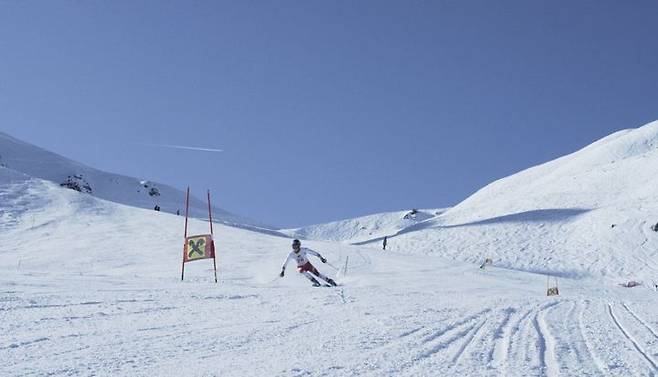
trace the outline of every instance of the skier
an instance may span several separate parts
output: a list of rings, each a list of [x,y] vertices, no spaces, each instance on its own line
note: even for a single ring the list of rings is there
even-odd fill
[[[383,250],[386,250],[387,242],[387,236],[385,236],[383,240]]]
[[[313,283],[313,286],[317,287],[321,285],[315,277],[319,278],[325,281],[332,286],[336,286],[335,281],[320,273],[309,261],[307,254],[313,255],[319,258],[323,264],[327,262],[327,261],[322,255],[317,252],[310,249],[301,247],[301,243],[298,239],[294,239],[292,245],[293,251],[289,253],[283,265],[280,273],[280,277],[284,277],[285,269],[289,261],[293,259],[297,261],[297,268],[300,274],[301,273]]]

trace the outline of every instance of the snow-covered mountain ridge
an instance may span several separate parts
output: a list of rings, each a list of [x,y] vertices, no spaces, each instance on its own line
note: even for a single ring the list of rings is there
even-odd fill
[[[595,209],[610,206],[640,207],[645,203],[655,202],[658,197],[658,190],[653,189],[658,185],[658,120],[639,128],[619,131],[601,139],[573,153],[543,164],[522,171],[489,184],[450,210],[446,215],[453,221],[474,221],[488,218],[498,215],[502,212],[515,213],[537,209],[556,208],[580,208]]]
[[[596,275],[614,277],[654,279],[658,276],[658,233],[651,229],[658,221],[658,121],[639,128],[620,131],[599,140],[573,153],[498,180],[484,187],[457,205],[423,221],[400,227],[388,227],[384,232],[369,234],[346,231],[342,224],[352,224],[355,220],[311,226],[299,229],[292,233],[315,239],[339,240],[362,244],[380,243],[384,235],[389,237],[389,249],[403,253],[436,255],[476,263],[487,257],[493,258],[499,265],[511,268],[570,276]],[[369,224],[392,218],[400,219],[400,212],[368,216]]]
[[[157,204],[162,212],[183,214],[185,209],[185,193],[166,184],[105,172],[85,165],[17,139],[0,131],[0,167],[22,173],[31,177],[43,179],[103,199],[136,207],[148,209],[154,209]],[[238,226],[263,226],[255,221],[231,213],[215,206],[213,215],[219,221]],[[207,203],[191,195],[190,202],[190,214],[194,217],[207,217]]]

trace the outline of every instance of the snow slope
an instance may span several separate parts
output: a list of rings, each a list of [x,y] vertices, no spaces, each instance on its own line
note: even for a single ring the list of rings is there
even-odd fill
[[[344,241],[357,242],[379,238],[395,234],[402,230],[411,226],[435,217],[446,211],[446,209],[426,209],[424,210],[411,210],[377,214],[327,223],[307,226],[301,228],[282,230],[282,232],[296,238],[319,240]]]
[[[185,282],[179,281],[183,220],[179,216],[121,205],[62,188],[56,184],[6,169],[0,169],[0,376],[180,376],[452,376],[658,376],[658,293],[645,286],[629,289],[601,283],[596,277],[560,280],[561,297],[545,297],[545,276],[495,267],[479,270],[477,265],[447,260],[436,256],[403,255],[373,248],[336,242],[304,241],[304,245],[322,252],[335,267],[349,266],[336,277],[342,285],[336,288],[313,288],[290,267],[284,279],[277,276],[291,240],[228,226],[216,225],[220,284],[212,284],[212,263],[207,260],[188,263]],[[208,224],[194,219],[190,225],[192,233],[206,233]],[[335,277],[336,270],[313,259],[319,269]],[[464,230],[462,242],[471,242],[470,233]],[[422,250],[407,249],[400,252],[419,254]],[[514,240],[499,241],[502,248]]]
[[[606,277],[610,283],[625,279],[658,280],[658,233],[650,230],[658,221],[658,121],[639,128],[621,131],[604,138],[574,153],[491,183],[454,207],[435,217],[399,230],[394,237],[389,236],[388,245],[391,250],[406,253],[437,255],[457,260],[475,263],[488,257],[494,259],[497,265],[517,269],[575,277],[589,275]],[[319,230],[334,229],[335,233],[306,230],[313,238],[352,240],[351,234],[333,226],[315,226]],[[374,235],[368,240],[357,240],[361,243],[381,244],[381,235]]]
[[[157,203],[162,211],[172,213],[179,211],[183,215],[185,208],[185,192],[163,184],[105,172],[95,169],[22,141],[0,132],[0,166],[35,177],[61,184],[71,180],[78,183],[82,186],[88,184],[92,195],[103,199],[136,207],[153,209]],[[252,220],[235,215],[214,206],[214,215],[221,221],[238,225],[247,225],[264,226]],[[205,198],[200,200],[192,196],[190,202],[190,214],[195,217],[207,217],[207,205]]]

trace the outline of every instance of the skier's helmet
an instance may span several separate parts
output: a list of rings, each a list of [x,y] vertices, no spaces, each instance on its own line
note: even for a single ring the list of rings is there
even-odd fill
[[[293,239],[292,245],[293,249],[297,249],[301,247],[301,243],[300,240],[296,239],[294,241]]]

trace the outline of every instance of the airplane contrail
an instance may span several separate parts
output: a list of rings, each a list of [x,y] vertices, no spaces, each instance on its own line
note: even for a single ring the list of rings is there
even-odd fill
[[[158,147],[175,149],[190,150],[194,151],[217,152],[223,152],[223,150],[222,149],[210,148],[203,147],[187,146],[176,145],[166,144],[159,144],[143,143],[139,143],[147,146]]]

